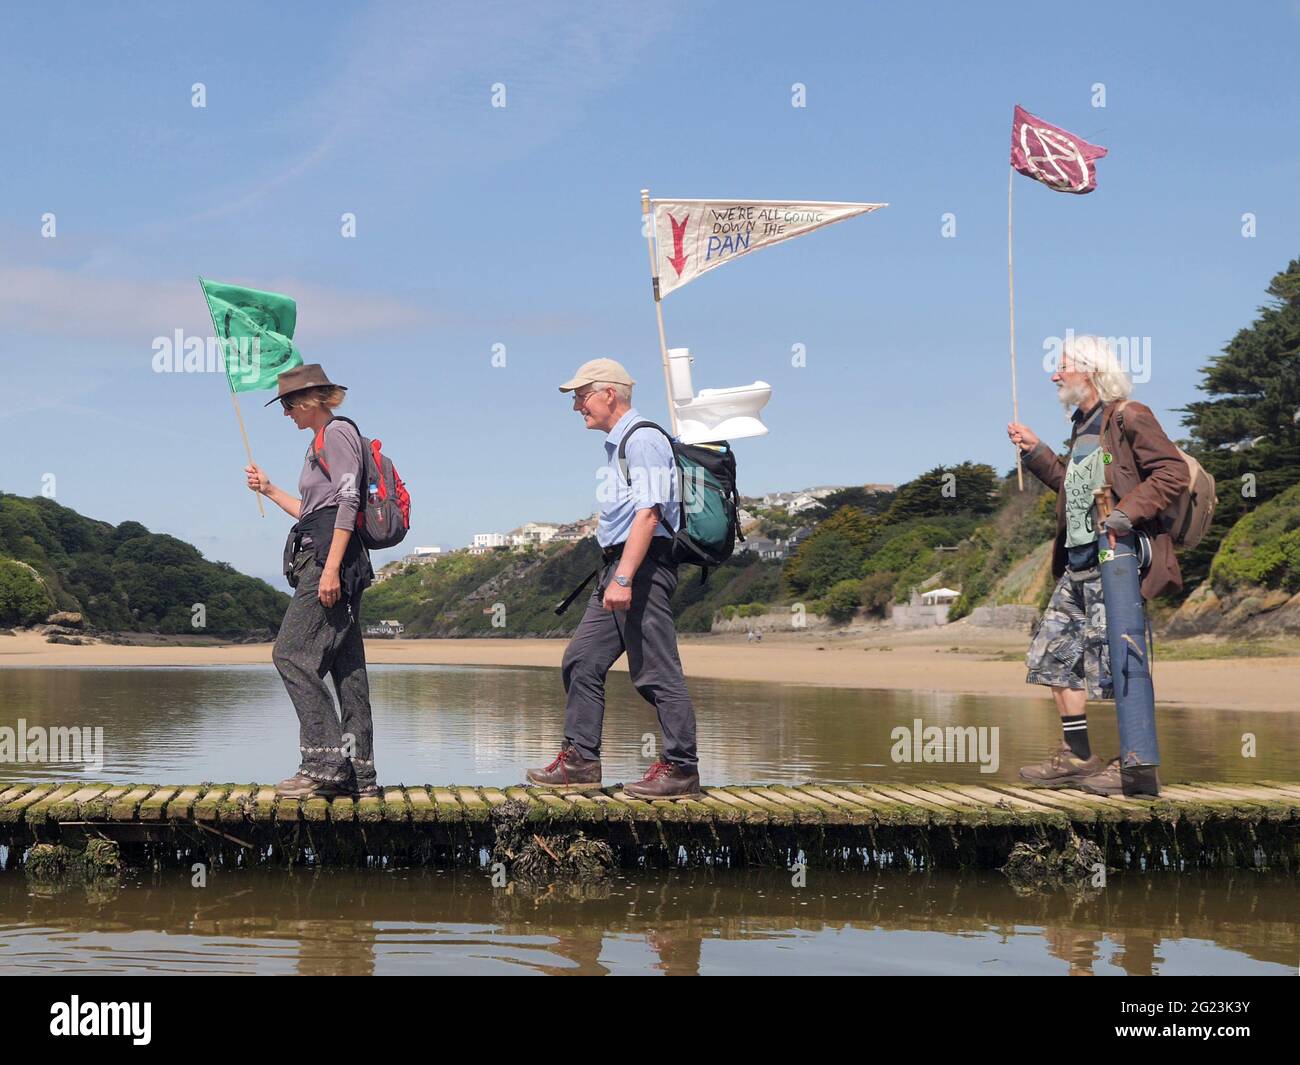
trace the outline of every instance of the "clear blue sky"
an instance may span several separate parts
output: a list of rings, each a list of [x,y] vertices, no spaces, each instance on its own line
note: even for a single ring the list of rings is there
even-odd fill
[[[243,450],[221,377],[152,372],[154,337],[208,332],[195,275],[280,290],[299,298],[299,345],[353,391],[344,410],[385,442],[415,494],[414,544],[462,545],[473,533],[590,513],[601,449],[554,387],[585,359],[610,354],[643,382],[637,406],[650,417],[666,417],[637,193],[645,185],[658,196],[889,201],[889,208],[754,255],[700,279],[664,302],[669,343],[693,348],[696,387],[771,381],[770,436],[738,443],[742,490],[750,494],[820,483],[900,482],[934,465],[972,459],[1009,467],[1005,176],[1014,103],[1109,148],[1095,194],[1072,198],[1016,176],[1016,261],[1022,419],[1055,440],[1066,428],[1041,366],[1043,338],[1074,330],[1151,338],[1152,378],[1137,391],[1178,433],[1174,409],[1197,397],[1198,367],[1252,317],[1270,277],[1300,252],[1299,3],[886,4],[220,4],[22,4],[9,7],[0,55],[0,100],[6,134],[0,220],[0,489],[30,495],[53,473],[58,501],[105,521],[138,520],[253,574],[275,577],[287,518],[276,510],[263,521],[242,481]],[[241,400],[256,457],[278,483],[294,486],[307,440],[251,393]],[[342,213],[356,213],[357,238],[340,237]],[[506,85],[506,108],[489,106],[493,83]],[[207,108],[191,107],[193,83],[205,83]],[[957,237],[940,236],[944,212],[956,215]],[[1257,216],[1257,237],[1242,238],[1243,213]],[[793,83],[806,85],[806,108],[791,107]],[[56,215],[57,237],[40,236],[44,213]],[[807,367],[790,366],[793,344],[805,344]],[[507,367],[491,367],[493,345],[505,344]],[[1093,84],[1104,83],[1107,107],[1093,108]]]

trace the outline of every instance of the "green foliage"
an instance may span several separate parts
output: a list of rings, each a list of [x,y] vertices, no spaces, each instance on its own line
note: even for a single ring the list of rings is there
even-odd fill
[[[1213,525],[1197,550],[1180,556],[1185,588],[1189,591],[1208,573],[1217,548],[1231,528],[1258,507],[1300,481],[1300,425],[1295,416],[1300,407],[1300,259],[1293,260],[1273,278],[1266,290],[1271,301],[1259,309],[1258,316],[1202,368],[1203,379],[1199,387],[1209,398],[1183,407],[1190,436],[1188,448],[1216,479],[1219,501]],[[1243,495],[1243,485],[1253,481],[1253,494]]]
[[[29,625],[44,621],[54,608],[53,600],[36,573],[23,564],[7,559],[0,559],[0,625]]]
[[[262,581],[239,574],[226,564],[206,561],[194,547],[168,535],[153,534],[133,520],[114,526],[87,518],[44,497],[26,498],[0,493],[0,555],[26,562],[39,573],[52,608],[81,611],[93,627],[120,631],[195,632],[191,625],[191,606],[202,602],[207,612],[205,633],[227,635],[277,628],[289,599]]]
[[[825,598],[825,613],[832,622],[839,624],[845,623],[852,619],[861,604],[862,590],[862,581],[850,579],[837,582],[829,591]]]
[[[1210,572],[1211,583],[1220,596],[1245,584],[1285,590],[1292,593],[1300,591],[1300,483],[1289,489],[1240,520],[1227,535],[1214,558]]]

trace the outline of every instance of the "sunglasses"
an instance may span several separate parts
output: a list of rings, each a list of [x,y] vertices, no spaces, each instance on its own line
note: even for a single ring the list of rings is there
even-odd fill
[[[290,397],[282,397],[279,401],[284,411],[289,411],[293,409],[294,403]]]

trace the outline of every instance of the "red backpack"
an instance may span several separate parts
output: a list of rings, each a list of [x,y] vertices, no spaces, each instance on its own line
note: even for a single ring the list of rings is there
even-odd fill
[[[365,438],[356,423],[345,417],[335,418],[354,427],[361,439],[364,464],[362,472],[364,495],[356,517],[356,530],[363,544],[370,549],[380,549],[395,546],[405,538],[410,526],[410,495],[391,460],[382,453],[382,441]],[[312,446],[312,458],[328,476],[332,476],[323,456],[325,426],[316,433]]]

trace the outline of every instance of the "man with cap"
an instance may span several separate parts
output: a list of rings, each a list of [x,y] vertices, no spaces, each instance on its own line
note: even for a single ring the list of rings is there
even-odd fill
[[[607,672],[626,651],[633,686],[656,709],[663,737],[663,752],[640,781],[626,785],[627,794],[643,799],[672,799],[699,795],[695,716],[679,658],[670,600],[677,583],[677,568],[670,551],[679,520],[680,486],[671,445],[663,431],[644,421],[631,403],[634,382],[622,365],[609,358],[586,362],[559,390],[573,393],[573,407],[583,418],[587,428],[604,433],[605,460],[598,473],[600,512],[596,538],[603,555],[599,579],[563,658],[562,672],[566,695],[564,740],[559,754],[547,767],[527,771],[528,782],[539,786],[583,790],[601,787],[600,752]],[[626,468],[621,467],[617,453],[625,440]]]
[[[373,751],[373,726],[360,615],[362,592],[374,578],[369,556],[355,529],[365,473],[361,436],[353,423],[332,413],[345,399],[346,387],[332,383],[319,364],[304,364],[279,374],[277,400],[298,429],[312,433],[295,496],[272,484],[263,470],[252,464],[245,468],[249,488],[268,497],[295,520],[284,550],[284,573],[294,592],[274,645],[273,659],[300,719],[300,765],[297,773],[276,786],[279,796],[301,798],[378,794]],[[342,720],[323,678],[329,674],[337,694]]]

